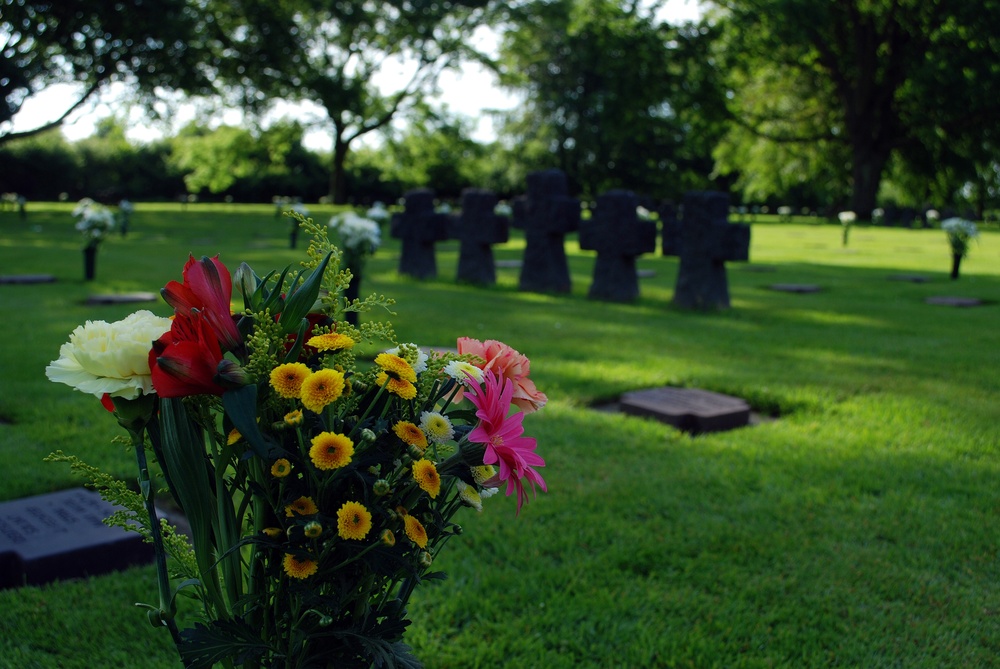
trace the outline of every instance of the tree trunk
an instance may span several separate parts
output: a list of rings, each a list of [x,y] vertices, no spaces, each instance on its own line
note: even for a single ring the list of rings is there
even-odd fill
[[[852,185],[851,210],[855,212],[860,220],[870,220],[872,211],[876,208],[878,192],[883,172],[891,150],[875,145],[864,137],[853,140],[852,153]]]
[[[332,159],[329,194],[334,204],[346,204],[347,200],[346,194],[345,163],[348,150],[348,145],[343,139],[341,132],[337,130],[334,137],[334,149]]]

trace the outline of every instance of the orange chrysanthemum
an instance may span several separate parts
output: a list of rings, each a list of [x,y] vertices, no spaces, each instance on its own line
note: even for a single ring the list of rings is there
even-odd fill
[[[346,350],[352,348],[355,344],[354,340],[350,337],[346,335],[335,332],[311,337],[306,343],[319,351],[333,351]]]
[[[340,398],[345,386],[344,374],[334,369],[321,369],[309,375],[301,384],[300,394],[303,405],[312,412],[319,413],[329,404]]]
[[[407,381],[411,383],[415,383],[417,379],[416,374],[408,362],[399,356],[387,353],[382,353],[375,357],[375,364],[381,368],[392,378]]]
[[[441,480],[434,463],[426,459],[421,459],[413,463],[412,472],[414,479],[420,488],[426,492],[432,499],[436,498],[440,491]]]
[[[289,577],[299,579],[305,579],[315,574],[318,569],[318,562],[314,560],[307,558],[290,554],[285,554],[283,561],[283,567],[285,572]]]
[[[345,435],[331,432],[322,432],[311,440],[312,445],[309,454],[313,463],[318,469],[325,470],[337,469],[346,465],[350,462],[354,452],[354,442]]]
[[[291,463],[286,458],[278,458],[273,464],[270,470],[272,476],[279,478],[283,478],[289,475],[292,469]]]
[[[404,421],[398,421],[393,428],[394,433],[405,443],[416,446],[422,449],[427,447],[427,443],[426,436],[422,430],[412,422]]]
[[[372,528],[372,515],[361,503],[349,501],[344,503],[338,511],[338,535],[344,539],[362,540]]]
[[[270,377],[270,384],[275,391],[281,396],[285,398],[299,398],[302,382],[311,374],[311,370],[305,364],[296,362],[281,364],[272,371]]]
[[[242,439],[242,435],[237,429],[233,428],[229,433],[227,437],[227,445],[232,445],[236,443]]]
[[[403,518],[405,531],[406,535],[420,548],[425,548],[428,540],[427,534],[425,528],[416,518],[411,515],[405,515]]]
[[[309,497],[304,496],[297,499],[285,507],[285,511],[286,517],[293,517],[297,515],[305,516],[314,514],[318,512],[318,508],[313,500]]]
[[[376,378],[376,384],[380,386],[385,386],[387,391],[397,395],[404,399],[410,400],[416,397],[416,387],[410,382],[403,379],[392,378],[388,372],[382,371]]]

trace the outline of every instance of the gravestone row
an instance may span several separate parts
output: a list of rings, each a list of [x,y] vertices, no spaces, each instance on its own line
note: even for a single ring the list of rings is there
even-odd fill
[[[565,235],[578,231],[580,247],[597,253],[589,296],[594,299],[627,302],[639,297],[637,258],[656,251],[657,222],[638,217],[639,198],[629,190],[613,190],[600,195],[590,219],[581,219],[581,202],[569,195],[566,175],[557,169],[532,172],[526,178],[526,194],[514,199],[512,221],[494,212],[498,200],[490,190],[468,189],[462,193],[462,212],[458,217],[434,211],[434,192],[423,188],[404,195],[404,211],[393,216],[390,234],[402,241],[398,272],[422,280],[436,277],[435,243],[451,239],[460,240],[458,280],[484,284],[496,283],[496,265],[491,246],[508,241],[508,225],[524,230],[525,248],[520,268],[519,289],[526,292],[567,293],[572,288],[565,248]],[[663,223],[662,253],[680,257],[674,301],[680,307],[707,310],[730,307],[725,262],[749,260],[750,225],[729,223],[729,195],[717,192],[688,192],[683,199],[684,216],[679,218],[671,204],[663,205],[657,211]]]

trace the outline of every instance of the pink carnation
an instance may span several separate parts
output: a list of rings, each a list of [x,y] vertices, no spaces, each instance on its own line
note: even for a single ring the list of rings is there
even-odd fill
[[[476,365],[484,371],[491,371],[511,381],[513,385],[513,396],[512,403],[526,413],[531,413],[543,407],[547,401],[546,395],[538,390],[529,376],[530,370],[530,362],[528,358],[511,347],[501,342],[494,340],[481,341],[466,337],[462,337],[457,340],[457,347],[459,354],[470,354],[478,357],[486,362]]]

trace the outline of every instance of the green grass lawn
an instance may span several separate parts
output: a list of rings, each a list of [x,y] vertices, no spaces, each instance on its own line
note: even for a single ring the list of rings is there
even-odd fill
[[[427,667],[997,667],[1000,643],[1000,233],[986,230],[963,264],[961,280],[949,281],[950,254],[942,231],[856,227],[844,249],[839,225],[755,223],[749,264],[729,264],[732,310],[708,314],[680,311],[670,306],[678,259],[644,255],[638,266],[655,271],[635,304],[607,304],[586,299],[595,257],[567,240],[574,291],[558,296],[518,293],[516,269],[500,269],[496,287],[456,285],[457,242],[438,245],[438,280],[420,282],[397,276],[398,242],[390,239],[369,264],[362,289],[396,298],[394,323],[401,341],[452,347],[457,336],[502,339],[532,358],[532,375],[551,403],[524,423],[537,439],[549,488],[515,518],[513,500],[494,497],[483,512],[458,517],[467,531],[437,559],[450,578],[415,595],[408,640]],[[137,307],[84,305],[88,294],[156,290],[179,275],[187,254],[220,255],[232,269],[243,259],[260,271],[299,261],[302,252],[288,249],[288,225],[270,207],[138,205],[128,237],[112,237],[100,248],[96,282],[83,283],[82,253],[67,207],[34,205],[27,221],[0,212],[0,273],[52,273],[57,283],[0,287],[0,449],[4,464],[0,501],[79,485],[63,465],[42,463],[43,456],[60,448],[125,478],[135,478],[130,452],[111,441],[121,431],[94,399],[47,381],[43,371],[73,328],[88,319],[119,320]],[[152,629],[131,602],[156,599],[153,569],[140,567],[127,573],[0,593],[0,668],[179,667],[166,632]],[[746,397],[763,419],[758,425],[729,432],[690,437],[662,424],[593,409],[625,391],[667,384],[697,387]],[[923,299],[940,294],[988,300],[984,307],[964,309],[927,305]],[[772,283],[815,283],[823,292],[803,295],[770,291]],[[520,259],[524,242],[518,237],[496,249],[498,258]],[[897,274],[923,274],[927,283],[889,280]],[[149,307],[163,316],[171,311],[161,302]]]

